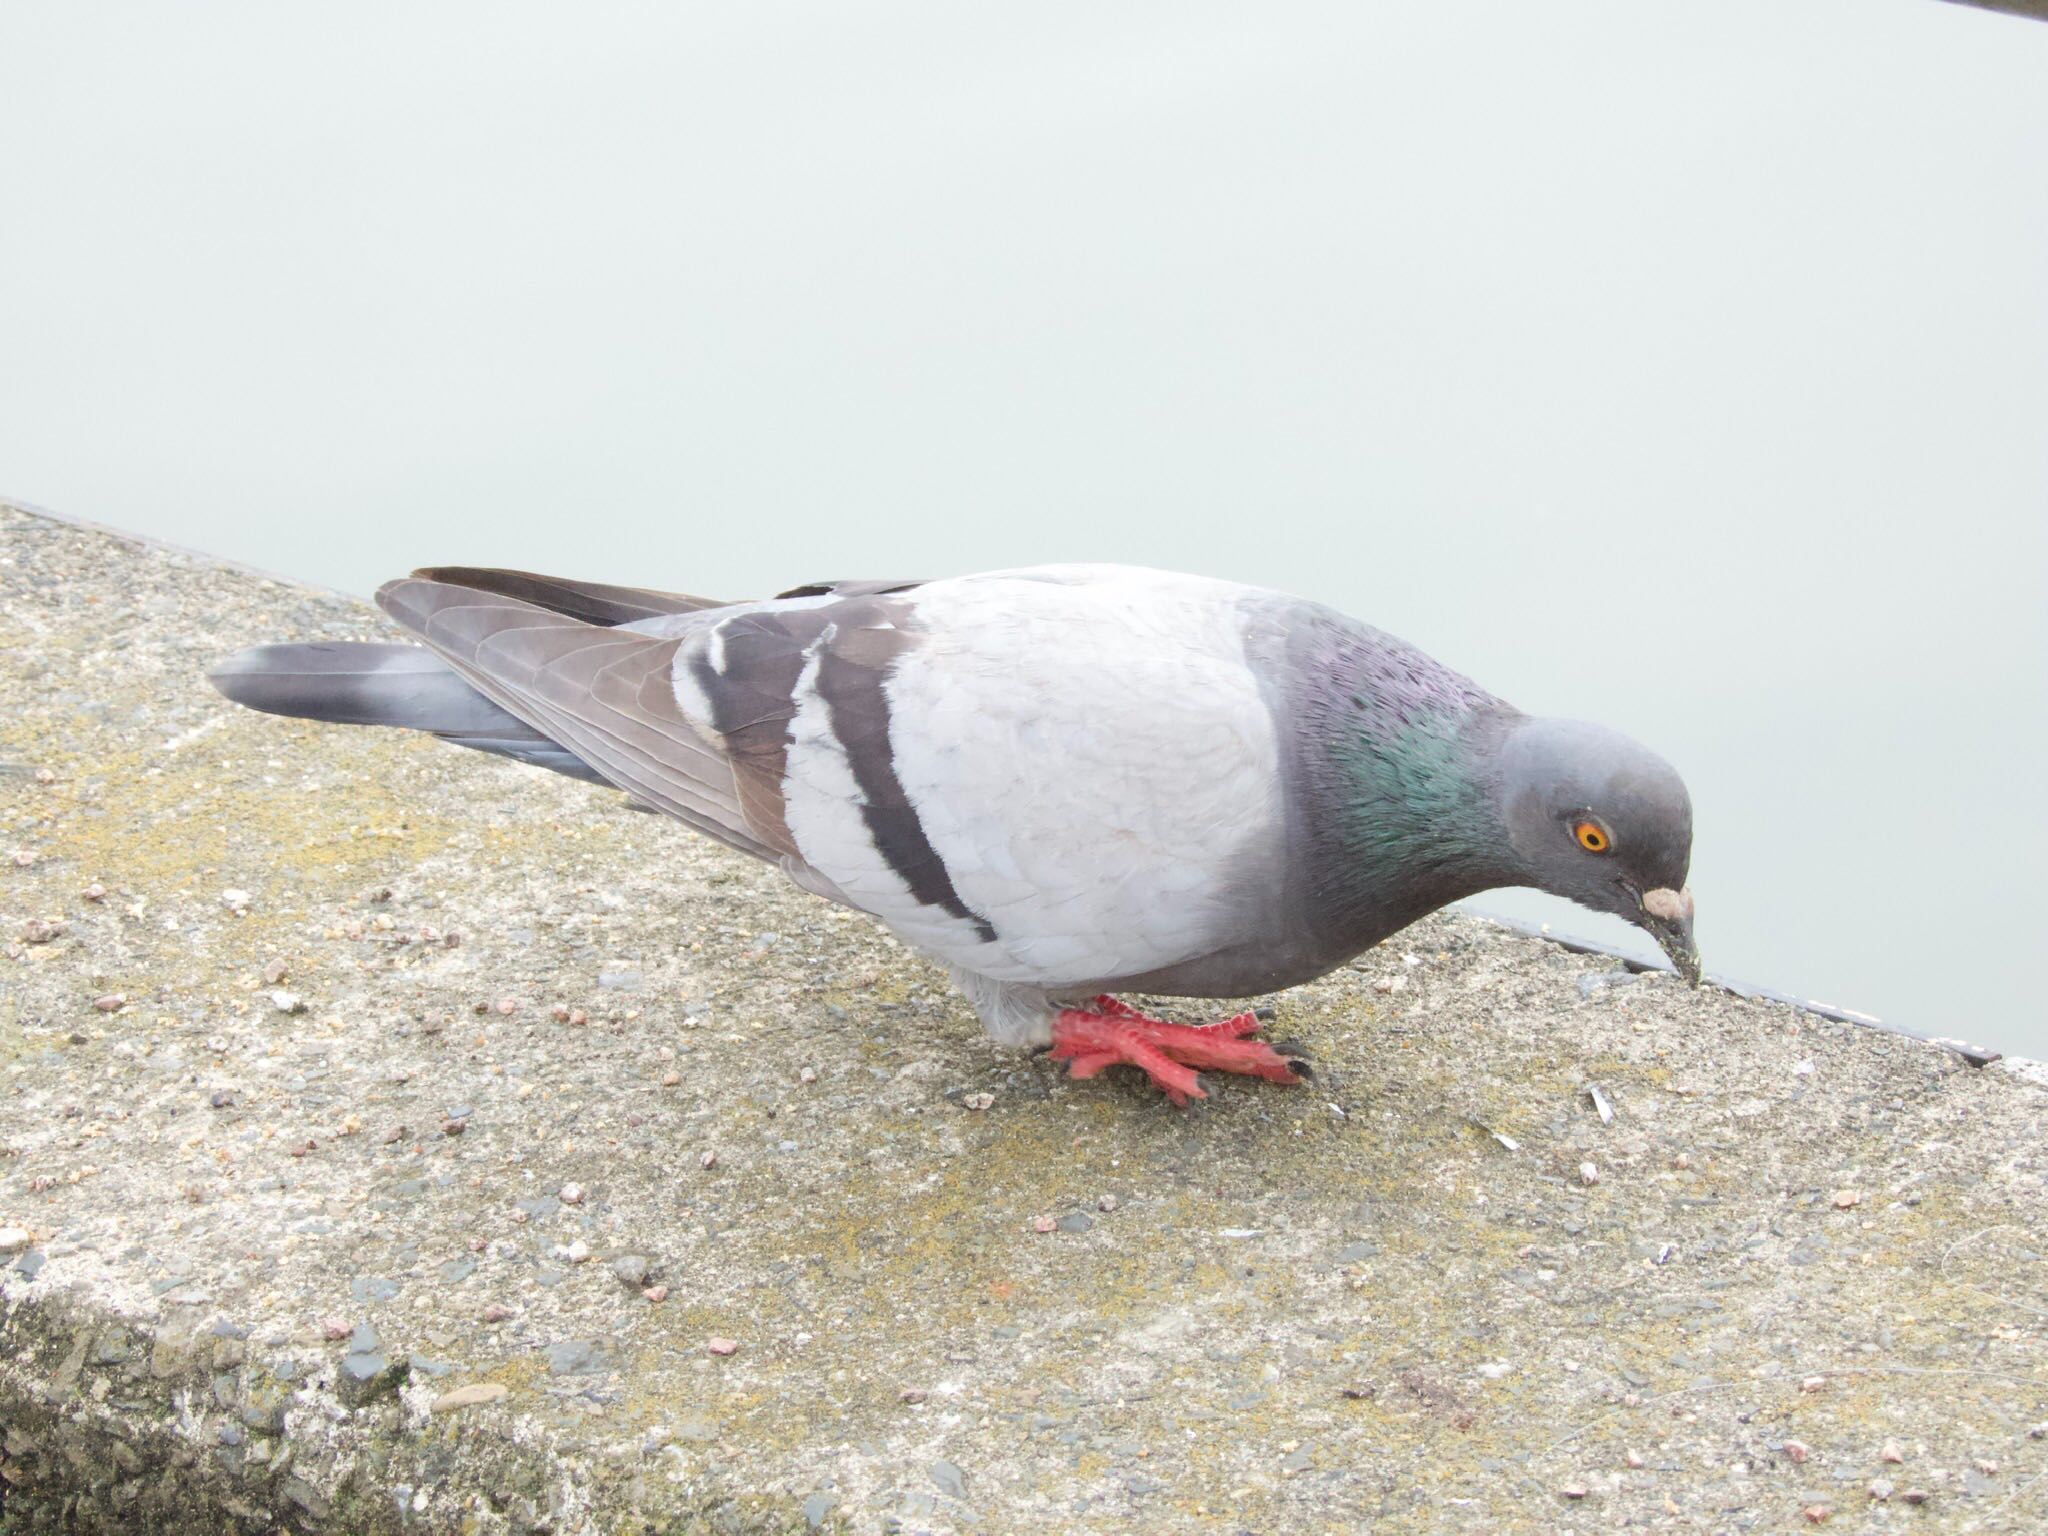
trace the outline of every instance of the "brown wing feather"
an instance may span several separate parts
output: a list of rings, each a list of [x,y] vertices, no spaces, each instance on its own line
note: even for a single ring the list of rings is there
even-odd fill
[[[509,569],[450,566],[424,568],[413,572],[413,578],[466,588],[471,591],[514,598],[560,615],[596,625],[614,626],[662,616],[727,606],[723,601],[685,594],[574,580]]]
[[[679,641],[599,627],[511,596],[429,579],[413,578],[389,583],[376,594],[380,608],[418,636],[486,697],[579,756],[612,784],[727,844],[772,862],[787,850],[763,839],[743,810],[731,767],[721,752],[684,717],[663,683]]]

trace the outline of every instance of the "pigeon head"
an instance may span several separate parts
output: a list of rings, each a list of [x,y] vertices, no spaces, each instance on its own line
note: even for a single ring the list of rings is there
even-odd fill
[[[1619,915],[1650,933],[1688,982],[1698,986],[1702,970],[1693,939],[1693,900],[1686,885],[1691,843],[1691,806],[1683,781],[1667,762],[1619,733],[1585,722],[1531,718],[1518,724],[1502,746],[1499,792],[1501,817],[1531,884],[1595,910]]]

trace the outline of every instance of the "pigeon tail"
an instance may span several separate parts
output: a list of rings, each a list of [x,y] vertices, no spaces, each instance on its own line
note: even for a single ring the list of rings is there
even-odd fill
[[[596,783],[606,783],[584,760],[482,696],[429,650],[406,644],[334,642],[261,645],[227,658],[207,673],[208,681],[229,700],[262,712],[335,724],[388,726],[422,731],[453,743]]]

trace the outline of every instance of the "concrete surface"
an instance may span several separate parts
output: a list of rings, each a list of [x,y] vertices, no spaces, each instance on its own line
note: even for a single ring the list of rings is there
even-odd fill
[[[417,739],[278,721],[227,707],[200,680],[208,661],[252,639],[378,634],[365,606],[196,558],[0,508],[0,1487],[0,1530],[406,1532],[1764,1530],[2042,1530],[2048,1523],[2048,1263],[2042,1262],[2048,1092],[2023,1063],[1973,1068],[1941,1048],[1647,977],[1464,917],[1431,919],[1325,981],[1277,997],[1277,1033],[1306,1042],[1323,1074],[1307,1091],[1230,1081],[1190,1114],[1118,1075],[1083,1084],[992,1047],[937,975],[871,925],[603,792]]]

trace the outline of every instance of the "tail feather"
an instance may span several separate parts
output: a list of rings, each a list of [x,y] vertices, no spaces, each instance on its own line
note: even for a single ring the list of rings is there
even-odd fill
[[[462,746],[503,756],[595,783],[608,782],[578,756],[483,696],[429,650],[414,645],[373,643],[300,643],[265,645],[247,649],[223,661],[208,673],[208,681],[229,700],[261,712],[338,724],[389,726],[423,731]]]

